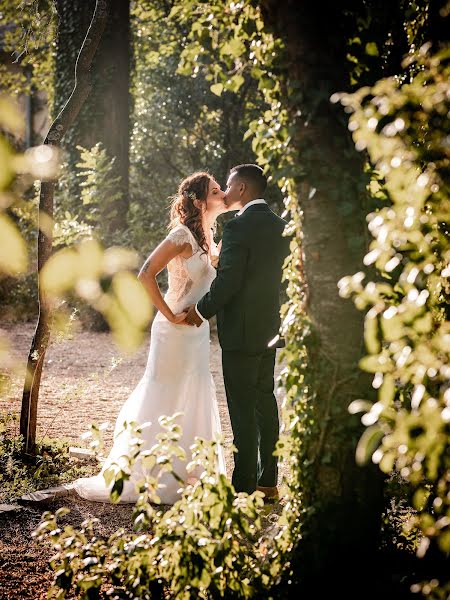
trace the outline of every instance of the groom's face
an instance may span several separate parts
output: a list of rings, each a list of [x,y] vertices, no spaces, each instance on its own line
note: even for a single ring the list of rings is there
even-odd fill
[[[225,192],[225,199],[226,205],[228,210],[232,210],[237,208],[241,208],[241,203],[244,183],[238,178],[237,173],[232,173],[229,177],[227,181],[227,186]]]

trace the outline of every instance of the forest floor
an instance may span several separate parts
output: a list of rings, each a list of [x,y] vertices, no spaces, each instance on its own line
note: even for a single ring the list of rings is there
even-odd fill
[[[53,342],[47,352],[40,393],[37,435],[38,441],[44,437],[57,438],[69,441],[72,446],[83,446],[79,436],[88,430],[91,423],[110,422],[110,427],[103,433],[106,446],[111,444],[114,421],[123,403],[139,381],[145,369],[149,343],[149,338],[133,356],[123,356],[115,345],[109,333],[78,331],[72,338]],[[0,600],[45,599],[53,574],[48,564],[51,554],[50,549],[35,542],[31,536],[45,510],[54,511],[66,505],[72,512],[61,521],[77,526],[87,517],[97,517],[99,521],[99,535],[107,536],[121,526],[131,525],[132,505],[110,505],[85,501],[72,492],[66,496],[38,503],[27,503],[17,512],[0,514]],[[19,412],[26,357],[34,330],[34,324],[2,324],[0,332],[9,338],[13,353],[18,358],[19,368],[12,378],[0,400],[0,412]],[[224,437],[227,472],[230,476],[234,465],[231,449],[232,435],[222,377],[220,347],[213,331],[211,345],[211,369],[216,386],[219,409]],[[277,360],[276,373],[280,373],[281,367]],[[282,394],[276,394],[280,403]]]

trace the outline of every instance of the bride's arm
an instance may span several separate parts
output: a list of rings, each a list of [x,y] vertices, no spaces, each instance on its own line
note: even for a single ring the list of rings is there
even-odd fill
[[[152,252],[143,265],[138,275],[138,279],[141,281],[149,295],[152,303],[171,323],[179,323],[183,321],[186,314],[185,312],[174,315],[162,296],[156,277],[167,265],[171,260],[182,253],[189,244],[176,244],[166,239]]]

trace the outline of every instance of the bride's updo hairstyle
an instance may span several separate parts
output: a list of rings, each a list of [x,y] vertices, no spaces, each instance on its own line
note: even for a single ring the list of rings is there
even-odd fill
[[[202,250],[207,253],[209,249],[203,229],[202,224],[202,205],[206,205],[206,200],[208,195],[209,183],[214,180],[207,172],[196,172],[185,179],[180,183],[177,194],[173,198],[170,207],[170,213],[171,221],[169,226],[169,230],[181,223],[188,227]]]

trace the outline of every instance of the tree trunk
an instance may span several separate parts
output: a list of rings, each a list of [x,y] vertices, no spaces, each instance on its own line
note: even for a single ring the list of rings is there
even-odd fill
[[[72,172],[76,170],[75,166],[79,159],[78,145],[89,148],[101,141],[109,158],[114,158],[112,177],[120,176],[119,196],[116,201],[100,208],[102,215],[98,234],[108,242],[114,239],[114,234],[123,230],[126,225],[125,217],[129,204],[129,151],[130,129],[130,71],[131,57],[130,12],[130,0],[110,0],[111,7],[105,34],[102,39],[92,67],[93,89],[79,116],[77,127],[66,136],[64,148],[69,158],[69,167]],[[73,80],[73,65],[80,42],[80,34],[91,17],[94,4],[93,0],[57,0],[57,8],[61,26],[57,52],[55,82],[55,106],[60,104]],[[75,185],[71,191],[74,197],[79,197],[79,188]]]
[[[23,456],[33,455],[35,449],[38,398],[43,364],[50,334],[49,323],[51,307],[49,298],[41,283],[40,274],[52,251],[52,224],[55,181],[42,181],[41,186],[39,204],[38,267],[39,318],[29,353],[21,407],[20,432],[24,439]],[[90,25],[78,55],[75,72],[76,83],[71,95],[50,127],[44,143],[59,147],[63,137],[76,118],[92,87],[90,69],[105,26],[108,13],[108,0],[97,0]]]
[[[94,89],[82,111],[83,127],[74,130],[75,142],[89,148],[101,140],[109,157],[115,157],[112,177],[120,176],[119,190],[120,196],[115,204],[102,207],[106,223],[106,232],[109,238],[114,242],[114,235],[127,227],[125,218],[129,205],[129,166],[130,116],[130,72],[131,50],[130,19],[130,0],[111,0],[110,18],[93,64]]]
[[[339,297],[337,284],[340,278],[361,271],[367,245],[366,230],[367,196],[365,190],[366,178],[363,172],[363,157],[355,149],[347,128],[347,119],[341,108],[330,103],[332,93],[350,90],[347,40],[352,36],[356,13],[351,2],[281,2],[277,0],[261,0],[265,20],[283,40],[286,47],[288,68],[285,75],[294,90],[286,100],[297,125],[293,140],[298,156],[298,192],[303,218],[304,275],[307,286],[307,312],[313,330],[307,342],[308,360],[307,384],[314,430],[305,438],[300,462],[304,475],[302,501],[305,518],[302,539],[293,555],[293,570],[275,593],[283,597],[296,597],[299,592],[313,592],[319,597],[342,592],[346,598],[358,597],[367,576],[367,570],[378,548],[383,504],[381,474],[376,466],[358,467],[355,461],[355,448],[363,428],[358,419],[349,415],[348,406],[355,398],[367,398],[371,389],[370,378],[359,370],[358,363],[363,353],[363,314],[356,309],[352,302]],[[375,80],[379,74],[371,70],[370,74]]]
[[[444,45],[448,43],[448,20],[444,17],[448,16],[449,12],[448,4],[446,0],[430,0],[428,10],[428,35],[424,42],[432,41],[433,45],[433,51],[436,52],[444,47]]]

